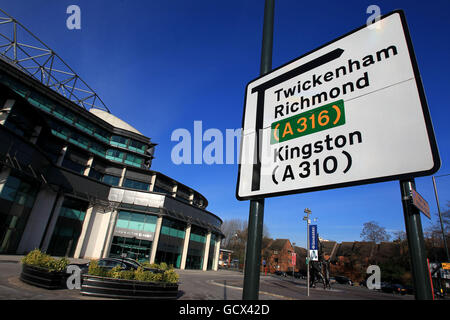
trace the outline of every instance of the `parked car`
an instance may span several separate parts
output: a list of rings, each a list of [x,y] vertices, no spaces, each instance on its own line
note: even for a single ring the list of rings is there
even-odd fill
[[[150,268],[142,266],[139,262],[130,258],[103,258],[98,260],[98,266],[110,270],[114,268],[114,267],[121,266],[122,269],[129,270],[135,270],[139,268],[139,267],[143,267],[145,271],[150,271],[156,273],[164,273],[164,271],[158,269]],[[78,266],[81,270],[81,274],[86,274],[88,271],[90,262],[82,264],[70,264]]]
[[[333,284],[337,282],[335,278],[336,277],[330,277],[330,284]]]
[[[394,294],[395,293],[401,294],[403,295],[407,293],[407,290],[403,285],[399,284],[393,284],[392,286]]]
[[[348,278],[344,276],[334,276],[335,281],[340,284],[347,284],[353,286],[353,281]]]

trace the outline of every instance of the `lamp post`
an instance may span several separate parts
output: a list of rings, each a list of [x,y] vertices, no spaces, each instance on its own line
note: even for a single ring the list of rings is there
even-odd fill
[[[309,250],[310,246],[309,241],[309,228],[310,222],[309,215],[311,214],[311,210],[307,208],[305,208],[304,213],[306,213],[306,216],[303,217],[303,220],[307,222],[307,255],[306,259],[307,275],[307,295],[309,298],[309,283],[310,279],[309,264],[309,260],[310,254]]]
[[[443,222],[441,213],[440,208],[439,200],[437,190],[435,178],[436,177],[434,176],[432,177],[434,189],[437,205],[440,222],[443,239],[445,251],[446,252],[447,262],[450,262],[449,254],[447,245],[445,232]],[[450,175],[450,174],[448,174],[444,175],[436,176],[437,177],[447,176]]]

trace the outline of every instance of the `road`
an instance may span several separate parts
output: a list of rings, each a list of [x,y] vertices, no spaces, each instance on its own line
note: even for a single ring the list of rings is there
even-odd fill
[[[310,288],[310,297],[307,296],[306,281],[272,275],[262,275],[260,279],[260,285],[259,300],[410,300],[415,298],[410,295],[401,295],[372,291],[362,287],[354,287],[346,285],[334,284],[331,290],[325,290],[321,287]],[[243,273],[225,270],[213,271],[185,270],[175,270],[180,275],[179,294],[178,300],[238,300],[242,299]],[[99,298],[84,296],[80,295],[79,290],[47,290],[23,283],[19,279],[21,268],[20,259],[0,257],[0,300],[10,299],[23,300],[94,300]]]
[[[390,294],[376,291],[371,291],[364,287],[360,287],[337,284],[332,285],[332,290],[325,290],[320,285],[315,288],[310,288],[310,297],[307,296],[306,280],[293,279],[288,277],[283,277],[272,275],[262,275],[260,279],[260,287],[259,298],[262,300],[413,300],[415,296],[407,295]],[[242,298],[243,274],[239,272],[220,270],[216,272],[210,271],[179,270],[180,280],[180,300],[188,300],[192,299],[205,300],[238,300]]]

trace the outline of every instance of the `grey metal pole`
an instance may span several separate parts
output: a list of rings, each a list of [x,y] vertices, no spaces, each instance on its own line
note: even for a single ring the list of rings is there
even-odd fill
[[[259,294],[259,284],[261,257],[261,248],[263,229],[264,203],[264,199],[250,200],[250,207],[248,229],[248,237],[246,255],[245,259],[246,263],[244,277],[243,300],[258,300]],[[273,27],[274,23],[274,0],[265,0],[262,47],[260,71],[260,76],[268,73],[272,68]],[[257,136],[260,134],[257,131]]]
[[[439,201],[436,184],[435,178],[434,176],[432,177],[434,189],[437,205],[440,222],[442,234],[444,245],[445,250],[447,259],[447,262],[450,262],[449,254],[446,240],[446,236],[443,223],[440,207]]]
[[[416,207],[412,205],[411,196],[411,191],[415,186],[414,178],[410,180],[400,181],[400,184],[406,231],[408,240],[408,246],[411,262],[415,291],[415,298],[418,300],[432,300],[433,298],[430,281],[425,247],[422,226],[420,216],[420,212]]]
[[[309,230],[310,220],[309,215],[311,214],[311,210],[307,208],[305,208],[304,213],[306,213],[306,216],[302,219],[307,221],[307,251],[306,249],[307,255],[306,259],[307,275],[307,295],[309,298],[310,276],[310,267],[309,269],[310,261],[310,252],[309,247],[310,249],[309,236]]]
[[[308,212],[307,225],[307,255],[306,259],[307,263],[306,265],[307,269],[307,294],[308,298],[310,294],[310,252],[309,247],[310,249],[309,236],[309,222],[310,222],[309,218],[309,214]]]

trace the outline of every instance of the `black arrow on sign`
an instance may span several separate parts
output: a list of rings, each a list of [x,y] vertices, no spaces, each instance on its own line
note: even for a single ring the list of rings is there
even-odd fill
[[[251,92],[258,94],[257,100],[256,121],[255,128],[256,134],[256,138],[253,167],[252,184],[251,190],[254,191],[260,190],[261,161],[260,132],[263,126],[263,118],[264,98],[266,90],[299,75],[309,71],[334,60],[340,57],[344,51],[343,49],[337,48],[328,53],[325,54],[285,73],[253,88]]]

